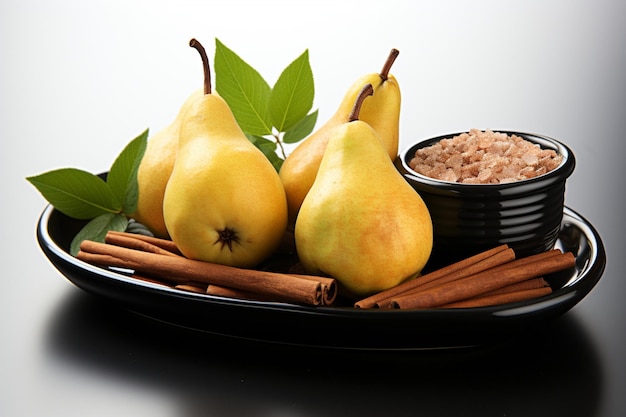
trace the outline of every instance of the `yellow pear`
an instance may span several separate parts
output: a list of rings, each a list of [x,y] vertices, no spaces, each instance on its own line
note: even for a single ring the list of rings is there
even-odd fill
[[[407,183],[397,170],[388,155],[379,134],[368,124],[358,119],[360,102],[371,92],[371,86],[366,86],[357,100],[350,120],[336,127],[332,131],[314,183],[304,200],[295,224],[295,239],[297,254],[303,266],[309,273],[327,275],[335,278],[348,296],[362,297],[393,287],[406,280],[416,276],[424,267],[430,256],[433,243],[432,224],[430,214],[420,195]]]
[[[294,223],[303,200],[314,182],[320,163],[329,139],[330,132],[337,126],[347,122],[357,97],[364,85],[371,84],[375,93],[364,103],[360,113],[360,119],[374,128],[380,136],[390,158],[394,160],[398,154],[399,138],[399,122],[401,102],[401,95],[397,80],[389,71],[398,54],[398,50],[392,49],[380,73],[373,73],[365,75],[355,81],[345,94],[337,110],[327,122],[298,145],[285,159],[279,173],[287,194],[290,224]]]
[[[153,135],[148,141],[144,155],[140,163],[137,174],[138,188],[137,210],[130,216],[150,229],[156,236],[164,238],[169,237],[163,217],[163,200],[165,189],[174,165],[178,147],[178,141],[182,118],[190,104],[203,95],[203,89],[199,89],[190,95],[182,105],[175,119],[168,125]]]
[[[198,50],[204,63],[205,79],[205,94],[199,99],[192,102],[182,119],[177,156],[171,175],[166,187],[163,204],[164,220],[171,238],[185,256],[189,258],[239,267],[253,267],[272,254],[280,243],[285,231],[287,222],[287,207],[284,189],[276,170],[262,152],[249,141],[237,123],[227,103],[219,96],[211,93],[210,70],[206,53],[200,43],[192,39],[189,45]]]

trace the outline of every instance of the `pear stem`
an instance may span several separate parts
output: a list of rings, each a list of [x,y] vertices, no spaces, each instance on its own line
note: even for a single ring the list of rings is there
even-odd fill
[[[203,65],[204,73],[204,94],[211,94],[211,81],[210,68],[208,58],[205,50],[201,43],[194,38],[192,38],[189,43],[189,46],[195,48],[199,53],[201,57]]]
[[[383,81],[387,81],[389,74],[389,72],[399,53],[398,49],[393,48],[390,53],[379,75]]]
[[[353,107],[348,119],[349,122],[355,121],[359,119],[360,112],[363,102],[366,98],[374,93],[373,85],[367,83],[362,89],[357,97],[355,101],[354,107]]]

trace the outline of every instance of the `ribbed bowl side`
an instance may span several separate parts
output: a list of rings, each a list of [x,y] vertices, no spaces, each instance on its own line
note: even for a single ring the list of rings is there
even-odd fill
[[[506,243],[521,254],[537,253],[552,247],[557,237],[561,222],[564,204],[564,183],[559,183],[535,193],[505,198],[475,198],[458,194],[447,195],[433,194],[418,187],[414,187],[422,197],[429,209],[433,222],[435,245],[442,250],[466,253],[487,249],[496,245]]]

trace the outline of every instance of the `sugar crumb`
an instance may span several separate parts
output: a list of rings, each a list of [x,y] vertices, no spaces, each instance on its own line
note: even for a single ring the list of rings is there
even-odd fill
[[[542,175],[558,167],[562,161],[562,156],[551,149],[542,149],[540,146],[518,136],[487,130],[472,129],[455,137],[443,139],[433,145],[418,149],[408,165],[419,174],[445,181],[469,184],[499,184],[518,181]]]

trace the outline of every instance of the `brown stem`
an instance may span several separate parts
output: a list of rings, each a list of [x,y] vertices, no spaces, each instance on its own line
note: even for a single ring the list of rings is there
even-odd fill
[[[204,94],[211,94],[211,81],[210,68],[208,58],[205,50],[201,43],[194,38],[192,38],[189,43],[189,46],[195,48],[199,53],[201,57],[203,65],[204,71]]]
[[[277,145],[279,147],[282,157],[283,161],[287,156],[285,148],[283,145],[283,143],[278,133],[273,134],[273,135]]]
[[[359,115],[363,102],[365,98],[373,94],[374,92],[373,86],[370,84],[366,84],[362,89],[355,101],[354,107],[353,107],[348,119],[349,122],[355,121],[359,119]]]
[[[387,81],[389,74],[389,72],[399,53],[399,51],[395,48],[391,50],[391,51],[379,75],[383,81]]]

